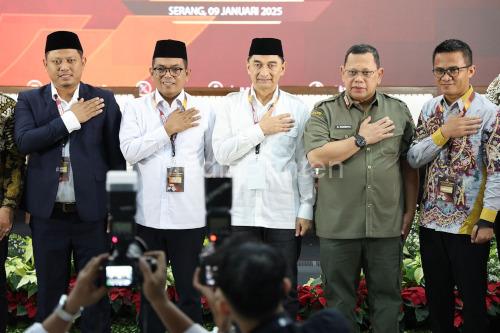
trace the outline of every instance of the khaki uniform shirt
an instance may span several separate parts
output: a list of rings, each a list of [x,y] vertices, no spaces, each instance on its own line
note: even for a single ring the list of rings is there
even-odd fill
[[[396,237],[400,235],[404,208],[404,189],[399,159],[406,159],[406,154],[413,137],[415,128],[411,115],[405,103],[388,95],[377,93],[373,103],[364,110],[359,104],[353,102],[345,92],[326,100],[318,103],[313,110],[305,130],[305,149],[307,153],[332,141],[347,139],[357,133],[362,122],[366,117],[371,116],[371,122],[375,122],[387,116],[395,123],[394,136],[372,145],[366,146],[341,164],[323,168],[319,175],[319,184],[315,219],[317,236],[332,239],[347,239]]]

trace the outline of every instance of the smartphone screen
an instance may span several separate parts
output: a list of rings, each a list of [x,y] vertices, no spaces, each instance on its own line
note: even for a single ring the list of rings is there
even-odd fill
[[[132,285],[133,279],[133,271],[132,266],[128,265],[123,266],[105,266],[106,276],[106,286],[111,287],[127,287]]]

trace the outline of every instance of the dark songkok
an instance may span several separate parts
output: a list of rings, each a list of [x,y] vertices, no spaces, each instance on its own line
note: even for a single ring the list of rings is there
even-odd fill
[[[157,41],[154,51],[153,55],[153,59],[156,58],[181,58],[187,61],[187,54],[186,47],[185,43],[180,41],[168,39],[169,40],[161,40]]]
[[[253,55],[277,55],[284,58],[281,40],[273,38],[254,38],[252,41],[249,52],[249,58]]]
[[[53,50],[64,49],[75,49],[83,52],[83,49],[77,34],[69,31],[57,31],[48,35],[46,40],[45,53]]]

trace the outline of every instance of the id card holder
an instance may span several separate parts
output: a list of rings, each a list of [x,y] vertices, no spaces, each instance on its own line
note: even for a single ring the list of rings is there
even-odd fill
[[[59,167],[57,169],[59,173],[59,182],[65,182],[69,181],[70,161],[69,157],[62,157],[61,160]]]
[[[264,163],[257,158],[250,161],[248,167],[248,189],[253,190],[265,190],[265,170]]]
[[[169,192],[184,192],[184,167],[169,167],[171,168],[167,168],[167,180],[166,184],[167,186],[166,191]]]
[[[445,176],[440,176],[438,179],[438,188],[442,199],[447,202],[454,202],[454,201],[455,179],[451,177]]]

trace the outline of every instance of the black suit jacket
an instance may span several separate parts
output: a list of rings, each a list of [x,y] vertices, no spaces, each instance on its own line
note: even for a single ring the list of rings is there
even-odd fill
[[[59,174],[57,170],[61,160],[62,150],[62,143],[69,135],[71,164],[73,173],[75,196],[79,217],[83,220],[95,221],[105,218],[107,213],[107,197],[105,187],[106,172],[111,169],[125,169],[125,162],[119,147],[119,130],[121,118],[121,113],[114,97],[111,92],[81,83],[79,90],[79,98],[86,100],[96,97],[100,97],[104,99],[105,106],[103,112],[97,116],[82,124],[82,128],[69,134],[59,114],[56,104],[51,95],[51,84],[47,85],[40,88],[20,93],[15,109],[15,138],[19,151],[29,155],[24,187],[23,204],[26,210],[33,215],[38,217],[47,218],[51,215],[56,197],[59,183]]]

